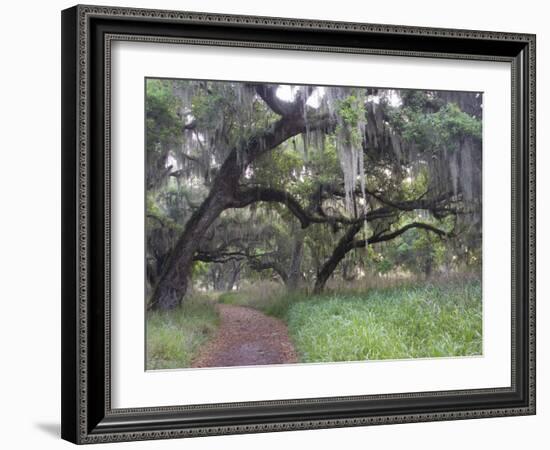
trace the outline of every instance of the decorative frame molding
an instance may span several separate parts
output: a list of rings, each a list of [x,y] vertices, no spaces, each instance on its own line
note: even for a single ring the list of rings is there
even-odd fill
[[[79,5],[62,12],[62,224],[63,228],[62,271],[62,437],[78,444],[274,431],[535,414],[535,35],[525,34],[247,16]],[[449,391],[221,404],[127,409],[112,409],[110,399],[110,83],[111,43],[116,40],[232,46],[421,57],[501,61],[510,62],[512,69],[512,386],[508,388]]]

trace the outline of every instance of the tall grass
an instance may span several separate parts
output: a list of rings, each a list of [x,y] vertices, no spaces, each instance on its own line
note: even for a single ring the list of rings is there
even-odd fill
[[[289,293],[279,284],[267,281],[246,285],[240,290],[220,294],[217,300],[221,303],[251,307],[285,321],[301,362],[327,362],[422,358],[481,355],[482,351],[482,293],[480,280],[471,276],[437,279],[431,282],[419,280],[387,280],[370,289],[359,283],[349,283],[344,286],[329,286],[325,294],[313,295],[303,291]],[[200,295],[187,299],[181,307],[173,311],[148,313],[147,321],[147,369],[163,369],[189,367],[198,350],[216,330],[219,321],[213,296]]]
[[[482,317],[481,282],[473,280],[465,281],[371,290],[364,294],[350,293],[335,293],[313,297],[296,299],[287,308],[285,316],[289,327],[289,332],[302,362],[327,362],[477,355],[482,353]]]
[[[210,337],[217,328],[219,320],[215,307],[215,301],[208,296],[195,294],[193,297],[186,299],[182,305],[175,310],[163,312],[157,311],[148,313],[146,321],[146,366],[148,370],[157,369],[168,369],[189,367],[200,346]]]
[[[324,292],[343,292],[347,293],[354,292],[364,292],[373,289],[384,289],[400,287],[405,287],[422,283],[425,280],[421,276],[409,273],[395,273],[384,275],[380,275],[371,273],[367,273],[359,279],[349,280],[345,280],[334,277],[330,278],[326,284]]]
[[[218,299],[219,303],[249,307],[256,309],[273,316],[281,317],[285,314],[294,294],[288,294],[282,285],[273,281],[261,280],[254,283],[246,284],[237,291],[225,292],[220,295]]]

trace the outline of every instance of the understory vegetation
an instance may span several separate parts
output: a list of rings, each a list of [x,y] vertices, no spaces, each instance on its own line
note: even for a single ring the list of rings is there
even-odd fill
[[[282,320],[288,325],[289,333],[301,363],[332,362],[465,356],[482,355],[482,296],[481,281],[477,278],[463,276],[422,282],[415,280],[388,280],[377,287],[365,290],[353,282],[345,289],[333,289],[319,295],[311,295],[299,291],[289,292],[272,282],[262,282],[245,287],[240,292],[223,292],[216,301],[222,304],[250,307]],[[149,312],[147,322],[147,369],[166,369],[190,367],[193,359],[214,334],[219,324],[215,295],[195,295],[187,302],[172,312]]]
[[[219,320],[215,307],[215,300],[205,295],[195,295],[186,302],[171,312],[161,311],[147,312],[146,341],[147,369],[169,369],[185,367],[189,367],[198,350],[217,329]]]
[[[479,282],[469,282],[465,284],[437,285],[371,290],[365,294],[343,294],[325,295],[295,303],[288,308],[287,317],[290,334],[302,362],[330,362],[464,356],[478,355],[482,354],[482,322],[481,287]]]
[[[408,280],[386,282],[387,286],[363,290],[357,285],[350,284],[348,288],[313,296],[303,292],[286,293],[265,283],[237,292],[223,293],[219,299],[220,303],[252,307],[287,322],[290,336],[298,353],[301,363],[442,357],[480,355],[482,351],[482,302],[481,283],[478,279],[464,276],[459,278],[446,278],[424,283]]]

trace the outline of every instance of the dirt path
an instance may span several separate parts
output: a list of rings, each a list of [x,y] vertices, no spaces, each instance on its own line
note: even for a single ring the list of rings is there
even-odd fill
[[[293,363],[297,361],[296,354],[292,344],[289,339],[286,325],[279,320],[265,315],[257,310],[248,307],[229,305],[217,305],[221,320],[220,327],[211,341],[205,345],[193,362],[192,367],[220,367]]]

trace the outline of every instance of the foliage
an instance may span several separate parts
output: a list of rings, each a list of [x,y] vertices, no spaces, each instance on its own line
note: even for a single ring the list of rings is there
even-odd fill
[[[360,128],[363,122],[365,122],[365,115],[364,98],[357,92],[353,92],[352,94],[341,100],[337,101],[337,112],[341,118],[341,122],[336,129],[336,135],[341,134],[341,127],[348,127],[350,131],[349,130],[348,140],[346,144],[357,147],[361,147],[363,138],[361,129]]]
[[[482,319],[481,284],[478,280],[437,285],[428,284],[414,287],[370,291],[362,295],[335,294],[317,297],[304,297],[301,302],[295,300],[286,313],[290,334],[302,362],[325,362],[462,356],[479,355],[482,351]]]
[[[335,256],[339,258],[329,276],[339,283],[362,279],[368,276],[407,274],[429,276],[457,272],[479,271],[481,260],[481,94],[473,93],[324,86],[315,87],[193,80],[148,79],[146,85],[147,161],[146,225],[148,294],[163,274],[190,219],[203,211],[214,184],[223,184],[220,174],[229,155],[237,159],[237,181],[223,192],[228,198],[248,189],[273,189],[292,199],[313,221],[300,220],[287,201],[258,200],[234,208],[232,199],[198,240],[195,260],[187,265],[185,276],[196,289],[240,291],[252,283],[263,282],[305,290],[315,285],[323,268]],[[284,109],[295,102],[299,107],[289,116],[291,124],[304,119],[304,127],[253,159],[248,154],[248,145],[257,144],[285,118]],[[411,229],[377,245],[376,238],[418,222],[449,234],[444,238],[426,228]],[[334,255],[339,245],[356,222],[363,226],[351,235],[344,255]],[[410,209],[397,206],[403,202],[424,202],[429,205]],[[368,221],[366,215],[385,208],[392,211]],[[325,117],[325,126],[314,128],[314,117]],[[354,245],[360,240],[367,240],[367,249]],[[291,266],[298,277],[289,276]]]
[[[146,100],[145,104],[146,114],[146,128],[148,147],[149,151],[157,145],[174,143],[180,140],[181,119],[178,114],[178,110],[181,105],[180,99],[174,95],[170,84],[163,80],[153,79],[146,79]]]
[[[404,108],[397,112],[393,116],[397,126],[401,128],[403,135],[405,141],[413,142],[418,146],[426,150],[441,150],[445,148],[455,151],[459,150],[458,144],[464,137],[471,136],[481,140],[481,122],[475,118],[463,112],[456,104],[451,103],[443,106],[437,112],[431,113],[426,113],[418,108]]]
[[[215,307],[214,301],[207,296],[194,294],[196,295],[176,309],[168,312],[164,311],[149,312],[147,316],[146,331],[146,366],[148,370],[159,369],[168,369],[189,367],[198,350],[207,340],[217,328],[219,319]]]

